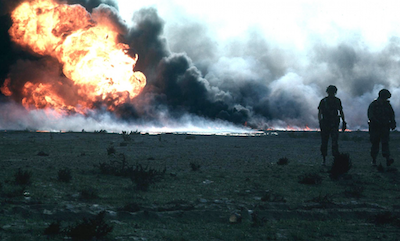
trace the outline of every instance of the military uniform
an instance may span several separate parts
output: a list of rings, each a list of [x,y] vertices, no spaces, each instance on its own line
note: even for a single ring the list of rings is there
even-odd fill
[[[327,156],[327,151],[329,136],[331,136],[332,140],[332,152],[333,156],[339,155],[338,144],[339,127],[340,121],[340,117],[338,113],[342,112],[342,107],[341,100],[334,96],[329,96],[322,99],[319,104],[318,108],[322,115],[322,119],[320,120],[321,138],[321,153],[323,157]]]
[[[373,159],[373,164],[375,164],[376,159],[379,152],[379,144],[382,143],[382,155],[388,160],[390,156],[389,143],[389,137],[390,129],[394,129],[396,127],[395,116],[394,111],[389,101],[384,99],[380,100],[379,99],[373,101],[369,106],[368,110],[369,128],[370,140],[372,145],[371,148],[371,156]]]

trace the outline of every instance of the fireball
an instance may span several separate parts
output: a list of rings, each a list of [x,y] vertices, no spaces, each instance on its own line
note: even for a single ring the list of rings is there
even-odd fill
[[[67,110],[81,112],[92,107],[94,102],[101,102],[106,103],[107,109],[112,111],[118,105],[132,101],[142,90],[146,84],[146,78],[143,73],[134,70],[138,56],[132,57],[128,55],[129,46],[118,41],[119,34],[113,26],[107,21],[96,22],[88,12],[80,5],[72,5],[60,4],[52,0],[35,0],[22,3],[12,13],[13,24],[9,31],[12,40],[20,46],[42,56],[50,56],[58,60],[62,67],[63,74],[73,82],[79,101],[66,100],[64,96],[58,95],[55,86],[60,84],[26,82],[20,94],[23,96],[22,103],[27,109],[40,109],[51,108],[61,112]],[[14,94],[11,87],[13,80],[8,78],[0,89],[3,94],[10,96]],[[79,108],[66,103],[79,102]]]

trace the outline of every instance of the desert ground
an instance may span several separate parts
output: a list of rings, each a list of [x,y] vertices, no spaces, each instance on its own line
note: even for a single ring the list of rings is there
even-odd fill
[[[396,131],[391,133],[391,150],[396,163],[387,168],[382,156],[377,160],[383,164],[382,168],[371,167],[369,152],[370,145],[368,133],[360,131],[340,133],[339,141],[340,151],[349,155],[352,164],[350,170],[334,178],[331,171],[333,157],[329,154],[326,167],[321,165],[319,132],[270,131],[251,136],[219,135],[159,134],[153,135],[130,132],[115,134],[104,131],[88,132],[58,132],[0,131],[0,240],[237,240],[400,240],[400,180],[398,169],[400,162],[400,134]]]

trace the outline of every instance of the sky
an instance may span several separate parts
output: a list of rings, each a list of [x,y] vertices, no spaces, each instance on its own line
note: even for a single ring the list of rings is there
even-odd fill
[[[318,1],[306,0],[292,1],[288,0],[278,1],[262,1],[258,0],[234,1],[209,0],[201,1],[170,0],[166,1],[156,0],[143,1],[117,0],[121,15],[128,23],[134,11],[143,7],[154,7],[165,21],[168,28],[185,21],[199,22],[205,25],[218,39],[225,40],[230,37],[239,37],[250,29],[255,28],[267,38],[282,45],[291,45],[302,51],[307,47],[310,41],[322,40],[328,44],[334,44],[341,39],[345,39],[352,35],[357,35],[364,40],[366,44],[374,48],[381,48],[387,41],[390,36],[400,34],[400,21],[398,15],[398,2],[393,0],[385,1]]]
[[[318,128],[317,111],[319,101],[326,96],[326,87],[332,84],[338,87],[337,96],[341,99],[348,127],[353,130],[367,130],[367,110],[369,103],[376,98],[380,89],[387,88],[392,92],[391,102],[395,111],[400,113],[400,78],[398,74],[400,57],[400,19],[396,1],[314,1],[310,0],[288,1],[230,1],[136,0],[67,0],[71,4],[81,3],[90,13],[112,8],[118,9],[119,18],[113,18],[118,26],[125,25],[124,41],[140,55],[136,68],[147,76],[147,86],[133,103],[129,103],[113,114],[96,112],[84,117],[79,117],[78,126],[94,126],[100,128],[123,120],[127,127],[176,129],[185,126],[187,131],[200,126],[206,129],[220,130],[227,126],[236,130],[250,127],[254,129]],[[26,118],[19,118],[23,110],[18,110],[7,118],[18,118],[17,128],[33,125],[41,129],[76,128],[71,126],[71,116],[67,117],[61,126],[53,123],[38,121],[43,114],[40,110],[24,114]],[[17,70],[27,67],[26,61],[42,64],[42,60],[29,58],[18,53],[14,61],[9,63],[8,77],[17,78]],[[0,120],[0,127],[7,128],[7,119]],[[7,102],[7,110],[16,108]],[[12,1],[0,0],[8,6]],[[18,61],[19,57],[25,61],[23,66]],[[98,5],[103,2],[110,6]]]

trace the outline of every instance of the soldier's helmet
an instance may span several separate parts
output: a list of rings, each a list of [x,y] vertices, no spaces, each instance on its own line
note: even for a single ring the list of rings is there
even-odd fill
[[[389,90],[385,89],[383,89],[379,91],[379,98],[385,99],[389,99],[391,96],[391,92],[390,94]]]
[[[330,94],[336,94],[337,92],[337,87],[333,85],[329,85],[326,90],[327,93]]]

